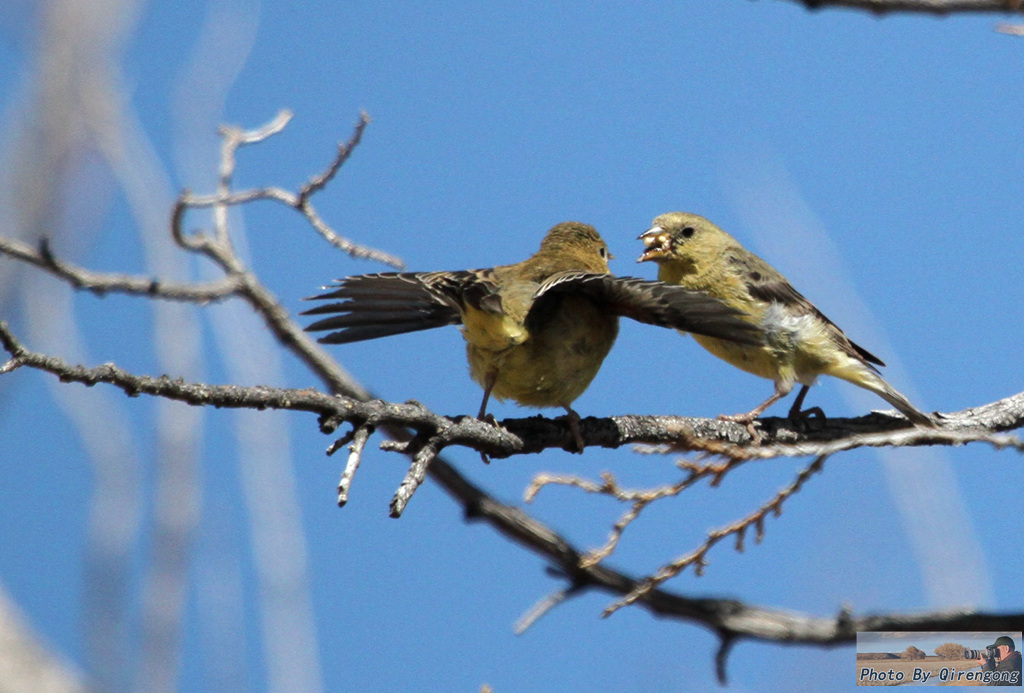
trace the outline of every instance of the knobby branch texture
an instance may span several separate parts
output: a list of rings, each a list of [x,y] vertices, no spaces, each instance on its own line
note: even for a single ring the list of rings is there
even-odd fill
[[[91,386],[101,383],[113,384],[131,397],[143,394],[168,398],[201,407],[293,410],[319,414],[321,431],[333,434],[344,422],[352,425],[354,431],[394,424],[415,431],[414,438],[384,448],[412,455],[427,447],[437,452],[451,446],[467,447],[497,459],[555,449],[574,450],[575,442],[565,416],[552,419],[541,416],[504,419],[496,426],[467,415],[439,415],[417,402],[395,403],[327,394],[316,390],[192,383],[166,376],[155,377],[130,373],[110,363],[91,368],[67,363],[58,357],[32,352],[20,343],[7,323],[0,322],[0,342],[11,357],[0,369],[0,375],[24,366],[48,372],[65,382],[75,382]],[[1024,392],[990,404],[940,416],[945,424],[939,430],[910,427],[904,419],[879,413],[853,418],[836,418],[797,427],[787,419],[761,419],[766,432],[760,445],[753,444],[745,426],[732,422],[692,417],[627,415],[603,418],[583,417],[580,429],[586,447],[618,448],[630,444],[656,445],[659,451],[698,452],[709,453],[735,460],[748,460],[830,454],[859,447],[949,445],[982,442],[998,448],[1010,447],[1024,452],[1024,444],[1016,437],[999,433],[1024,426]]]
[[[259,314],[281,345],[297,356],[325,385],[326,390],[214,385],[132,373],[111,363],[95,366],[70,364],[57,356],[34,352],[21,342],[10,326],[0,320],[0,345],[9,357],[0,367],[0,377],[25,367],[47,372],[68,383],[112,385],[130,396],[148,395],[176,400],[195,406],[288,410],[317,414],[321,432],[338,436],[328,452],[349,449],[339,486],[339,504],[345,503],[368,441],[376,432],[388,437],[381,447],[410,457],[409,470],[391,502],[391,515],[399,517],[421,483],[429,476],[460,504],[468,520],[485,522],[501,534],[545,558],[568,585],[542,601],[520,621],[523,629],[567,598],[595,588],[618,597],[605,615],[633,602],[661,615],[696,622],[719,635],[718,675],[724,680],[726,656],[735,642],[746,639],[822,646],[852,642],[858,630],[1009,630],[1023,615],[956,613],[861,616],[841,612],[831,619],[780,611],[720,598],[693,599],[663,590],[660,584],[692,564],[699,573],[713,544],[732,536],[739,551],[750,528],[759,540],[767,517],[781,512],[782,503],[819,470],[829,455],[864,446],[958,445],[975,442],[1022,451],[1021,440],[1007,432],[1024,426],[1024,393],[975,408],[939,415],[941,426],[935,430],[913,428],[901,417],[879,413],[848,419],[812,419],[796,423],[780,418],[759,419],[760,444],[743,425],[712,419],[669,416],[625,416],[582,419],[579,429],[585,446],[612,448],[633,445],[657,452],[698,452],[717,461],[679,464],[685,475],[679,483],[640,493],[622,490],[609,474],[600,484],[556,475],[538,479],[528,492],[531,496],[548,483],[561,483],[612,496],[631,505],[614,527],[608,545],[587,553],[518,507],[504,504],[466,479],[442,454],[447,447],[467,447],[496,460],[556,448],[575,450],[576,442],[565,417],[506,418],[497,425],[468,416],[437,414],[417,402],[393,403],[375,399],[310,337],[233,251],[227,208],[260,200],[273,200],[297,210],[326,242],[349,254],[401,266],[401,261],[387,253],[357,244],[330,229],[310,200],[330,182],[360,141],[370,118],[362,113],[349,140],[339,146],[330,164],[295,192],[272,187],[240,191],[232,190],[237,148],[258,143],[282,131],[292,115],[284,111],[268,124],[253,131],[224,127],[218,192],[204,197],[183,192],[171,213],[171,236],[183,250],[207,257],[224,272],[223,280],[186,285],[121,274],[97,273],[56,258],[45,241],[36,247],[0,237],[0,255],[31,265],[68,283],[71,287],[96,294],[120,293],[156,300],[186,301],[200,305],[228,299],[242,299]],[[743,519],[709,534],[704,544],[645,579],[628,576],[600,563],[614,549],[625,529],[649,503],[677,495],[701,478],[713,484],[737,466],[775,457],[810,457],[814,460],[784,489]],[[186,231],[185,218],[192,209],[211,209],[215,227],[210,231]]]

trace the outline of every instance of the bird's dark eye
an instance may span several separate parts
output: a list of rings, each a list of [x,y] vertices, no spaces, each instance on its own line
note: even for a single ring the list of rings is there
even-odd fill
[[[600,255],[602,259],[607,259],[608,253],[608,251],[606,247],[601,247],[599,251]]]
[[[693,236],[695,232],[695,228],[691,226],[687,226],[682,229],[682,236],[685,238],[689,238]]]

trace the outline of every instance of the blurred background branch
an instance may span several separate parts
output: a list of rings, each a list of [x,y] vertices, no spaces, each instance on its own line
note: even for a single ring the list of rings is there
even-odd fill
[[[1020,0],[791,0],[813,10],[831,7],[838,7],[868,11],[873,13],[880,14],[903,12],[942,15],[958,13],[1021,13],[1021,5]]]

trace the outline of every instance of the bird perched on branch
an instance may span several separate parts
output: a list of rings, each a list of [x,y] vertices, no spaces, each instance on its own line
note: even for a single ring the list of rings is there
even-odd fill
[[[311,299],[333,301],[304,312],[308,315],[330,315],[306,327],[307,331],[333,331],[318,340],[324,343],[346,343],[449,325],[462,325],[471,377],[485,389],[478,416],[484,419],[490,395],[532,407],[561,407],[566,410],[578,450],[584,448],[572,402],[587,389],[617,337],[619,316],[755,346],[761,338],[756,326],[742,318],[742,312],[702,293],[657,282],[611,276],[608,247],[592,226],[568,221],[550,229],[536,254],[519,263],[486,269],[443,272],[369,274],[345,278],[323,288],[330,291]]]
[[[822,374],[840,378],[878,394],[916,425],[935,427],[934,421],[911,404],[908,399],[883,379],[875,366],[885,366],[880,359],[853,342],[826,316],[791,286],[784,276],[760,258],[747,250],[733,237],[705,218],[684,212],[670,212],[654,219],[653,227],[640,236],[646,248],[637,262],[652,261],[659,265],[658,276],[661,281],[704,292],[745,313],[765,334],[765,343],[758,345],[741,344],[712,335],[694,335],[696,340],[710,352],[742,370],[775,381],[775,390],[771,397],[748,413],[719,418],[750,424],[768,408],[790,392],[796,383],[803,385],[789,413],[791,420],[806,415],[801,409],[810,385]]]

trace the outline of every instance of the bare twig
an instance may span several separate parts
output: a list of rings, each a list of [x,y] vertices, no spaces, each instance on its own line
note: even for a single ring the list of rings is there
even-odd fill
[[[821,470],[827,456],[821,455],[801,471],[790,485],[781,490],[768,502],[746,517],[725,527],[710,532],[705,542],[693,551],[661,567],[653,575],[642,580],[629,593],[606,609],[603,615],[608,616],[623,607],[631,604],[664,582],[676,576],[692,564],[697,575],[701,575],[707,564],[706,556],[712,547],[724,538],[731,536],[736,537],[736,550],[740,552],[744,551],[744,541],[747,530],[753,526],[756,532],[755,539],[756,543],[760,543],[764,535],[764,522],[769,513],[777,516],[781,515],[783,502],[794,494],[798,492],[810,477]]]
[[[425,479],[428,467],[435,459],[440,451],[440,447],[432,439],[419,447],[418,451],[413,456],[412,463],[406,475],[395,494],[390,505],[390,513],[392,517],[396,518],[401,516],[409,500]]]
[[[37,248],[16,240],[0,237],[0,254],[31,264],[65,281],[76,289],[85,290],[100,296],[110,293],[133,294],[169,300],[202,304],[225,299],[237,291],[239,284],[236,278],[228,276],[218,281],[200,284],[168,282],[153,278],[113,273],[103,273],[87,270],[55,257],[49,245],[44,239]]]
[[[359,466],[366,443],[373,431],[373,427],[364,425],[355,429],[351,435],[350,454],[338,485],[338,504],[341,508],[346,504],[353,477]]]
[[[355,243],[335,232],[320,216],[311,201],[312,196],[321,190],[337,173],[359,143],[366,125],[371,121],[366,113],[361,113],[352,137],[347,143],[339,145],[337,153],[324,171],[314,176],[296,193],[277,187],[265,187],[233,192],[231,186],[235,164],[235,153],[240,146],[258,143],[282,130],[292,117],[290,112],[282,111],[270,124],[249,132],[232,126],[221,127],[224,138],[217,193],[210,195],[194,195],[186,190],[178,199],[172,217],[172,227],[175,240],[184,247],[209,254],[214,253],[222,259],[234,253],[226,253],[229,242],[227,231],[226,208],[263,200],[273,201],[291,207],[303,215],[311,225],[328,243],[353,257],[377,261],[398,268],[403,268],[404,264],[400,259],[388,253]],[[210,238],[200,233],[186,234],[182,224],[186,211],[195,208],[215,208],[215,238]],[[215,247],[220,244],[219,252]]]
[[[557,590],[548,595],[534,605],[517,620],[513,627],[513,632],[518,635],[522,634],[542,617],[569,598],[580,592],[578,588],[571,588]]]
[[[719,646],[715,655],[715,667],[716,677],[720,685],[727,685],[727,661],[733,647],[738,639],[730,634],[723,634],[720,638]]]
[[[631,505],[613,525],[608,539],[604,546],[594,549],[582,560],[581,567],[588,567],[605,559],[613,553],[628,526],[640,516],[641,512],[651,504],[665,498],[677,496],[699,480],[711,476],[711,486],[717,485],[728,471],[743,464],[746,460],[731,458],[724,462],[700,464],[683,460],[676,465],[687,472],[686,476],[677,483],[646,490],[631,490],[620,487],[612,474],[608,472],[601,473],[602,482],[598,483],[581,477],[568,475],[537,474],[523,495],[526,502],[531,502],[542,487],[552,484],[572,486],[587,492],[609,496],[617,500]]]
[[[345,143],[339,143],[337,154],[325,171],[312,177],[302,188],[299,193],[300,210],[304,209],[310,197],[324,188],[334,177],[361,141],[364,130],[370,122],[370,117],[366,112],[362,111],[349,141]]]

